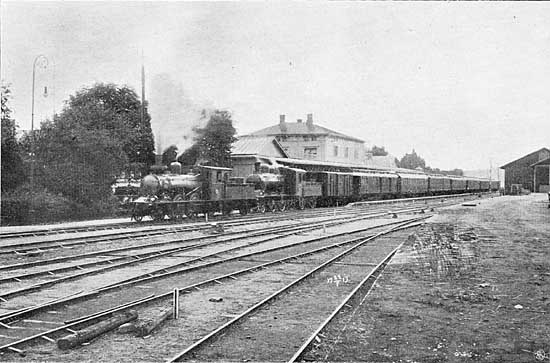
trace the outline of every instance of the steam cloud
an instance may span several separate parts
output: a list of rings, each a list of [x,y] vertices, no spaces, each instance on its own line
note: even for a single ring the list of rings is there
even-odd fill
[[[208,117],[201,117],[202,110],[206,109],[208,114],[213,108],[205,104],[201,105],[190,98],[186,93],[181,82],[173,80],[168,74],[162,73],[152,77],[148,101],[149,107],[148,107],[151,117],[151,124],[155,138],[155,148],[157,153],[161,153],[167,148],[172,145],[177,145],[179,155],[194,143],[193,139],[195,135],[194,128],[204,126],[208,120]]]

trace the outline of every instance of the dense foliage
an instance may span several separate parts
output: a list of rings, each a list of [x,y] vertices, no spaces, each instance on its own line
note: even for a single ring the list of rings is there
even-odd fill
[[[11,111],[8,104],[10,94],[8,87],[2,87],[2,213],[3,223],[28,223],[53,220],[96,217],[113,214],[117,205],[111,191],[111,183],[123,172],[144,173],[154,161],[154,142],[148,112],[141,118],[141,103],[133,89],[112,84],[98,84],[81,90],[67,100],[61,113],[42,123],[40,129],[25,134],[19,142],[15,136],[15,121],[11,119]],[[30,176],[31,165],[34,165],[34,184],[22,183]],[[30,157],[33,148],[35,157]]]
[[[143,170],[154,161],[154,147],[149,115],[141,122],[140,110],[141,104],[134,91],[126,87],[118,87],[112,84],[97,84],[94,86],[80,91],[70,98],[62,112],[51,121],[42,122],[41,129],[35,132],[36,176],[40,184],[49,191],[66,197],[76,202],[88,205],[111,197],[110,185],[121,172],[129,170],[135,164],[142,165]],[[30,141],[29,134],[23,143],[29,148]]]
[[[419,168],[424,169],[426,166],[425,160],[418,155],[417,154],[413,148],[412,153],[408,154],[408,153],[403,156],[399,161],[398,166],[402,168],[412,169],[416,169]]]
[[[1,84],[1,89],[1,189],[2,193],[14,189],[23,183],[26,177],[19,144],[16,137],[16,127],[15,120],[12,119],[12,112],[9,105],[11,97],[11,91],[8,85]]]
[[[196,143],[185,151],[177,160],[184,165],[193,165],[198,163],[206,165],[229,167],[231,166],[231,146],[236,139],[235,135],[236,131],[233,125],[230,112],[221,110],[217,110],[210,114],[206,127],[194,129],[197,135],[194,139]],[[203,117],[206,117],[206,112],[203,110]]]
[[[379,147],[375,145],[374,145],[370,151],[371,152],[373,156],[387,156],[388,154],[388,152],[386,151],[384,146]]]
[[[411,154],[405,154],[399,161],[396,157],[395,161],[397,166],[402,168],[413,169],[420,169],[426,173],[448,175],[464,176],[463,170],[459,169],[448,170],[448,171],[437,168],[432,168],[426,165],[425,160],[418,155],[413,148]]]

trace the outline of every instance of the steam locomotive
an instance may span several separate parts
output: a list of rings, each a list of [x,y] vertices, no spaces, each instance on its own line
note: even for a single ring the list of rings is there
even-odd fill
[[[183,174],[181,164],[175,162],[170,165],[170,172],[160,172],[149,174],[141,180],[140,197],[132,202],[132,218],[140,222],[145,216],[149,216],[154,220],[192,218],[200,214],[209,214],[219,212],[227,214],[237,209],[242,216],[253,210],[261,213],[325,206],[340,205],[355,201],[461,193],[494,191],[499,189],[499,182],[484,179],[437,175],[430,175],[418,172],[357,170],[347,171],[331,171],[307,170],[280,164],[260,164],[254,172],[244,177],[231,177],[233,169],[209,166],[197,166]]]

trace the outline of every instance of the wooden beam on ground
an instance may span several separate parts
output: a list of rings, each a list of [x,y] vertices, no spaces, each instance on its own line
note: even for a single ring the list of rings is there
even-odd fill
[[[157,329],[161,325],[167,320],[173,317],[173,313],[172,309],[167,309],[169,310],[164,311],[159,315],[150,320],[146,320],[135,323],[135,336],[140,337],[146,336],[151,334],[153,330]]]
[[[74,334],[68,335],[57,340],[57,345],[59,349],[66,350],[78,346],[83,343],[89,341],[98,336],[104,333],[114,329],[123,324],[137,319],[138,315],[136,311],[131,310],[114,316],[108,319],[86,328],[78,331]]]

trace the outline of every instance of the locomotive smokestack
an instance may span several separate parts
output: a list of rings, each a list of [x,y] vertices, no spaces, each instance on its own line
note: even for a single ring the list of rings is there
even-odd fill
[[[280,116],[280,126],[281,132],[286,132],[287,130],[287,126],[285,120],[285,116],[286,115],[282,114]]]

